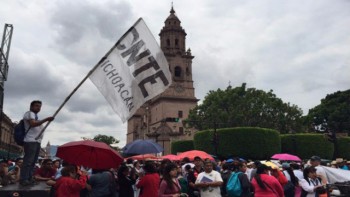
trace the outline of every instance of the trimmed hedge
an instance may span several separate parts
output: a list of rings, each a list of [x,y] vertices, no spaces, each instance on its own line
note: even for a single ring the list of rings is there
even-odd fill
[[[349,161],[350,157],[350,137],[344,137],[336,139],[338,140],[338,153],[337,158],[341,158],[348,159]]]
[[[171,153],[176,155],[179,152],[183,152],[191,150],[195,149],[194,148],[193,140],[182,140],[180,141],[175,141],[171,143]]]
[[[218,156],[227,157],[237,156],[248,159],[269,159],[273,154],[280,153],[288,153],[296,155],[303,159],[309,159],[312,155],[317,155],[324,159],[332,159],[334,150],[334,145],[330,142],[321,134],[304,133],[296,134],[288,134],[280,135],[278,131],[272,129],[268,129],[251,127],[238,127],[236,128],[227,128],[217,129],[218,141]],[[212,128],[211,130],[198,131],[194,136],[193,144],[195,149],[204,151],[210,154],[216,155],[215,154],[213,139],[214,132]],[[350,137],[338,139],[338,157],[350,159]]]
[[[319,156],[324,159],[332,159],[334,148],[333,144],[326,139],[323,134],[314,134],[305,133],[301,134],[287,134],[281,135],[281,144],[282,148],[281,148],[283,153],[288,153],[293,154],[298,156],[302,159],[308,159],[312,156],[315,155]]]
[[[281,148],[279,133],[277,130],[254,127],[237,127],[235,128],[227,128],[217,129],[218,141],[218,155],[224,157],[237,156],[245,158],[254,159],[265,159],[270,157],[274,154],[280,152]],[[202,150],[210,154],[215,154],[213,142],[213,130],[206,130],[197,132],[194,137],[194,148],[198,150]]]
[[[201,150],[207,153],[212,154],[214,153],[214,147],[212,142],[213,136],[213,131],[211,130],[203,130],[205,131],[200,131],[196,132],[193,139],[194,149],[197,150]],[[219,131],[220,129],[216,130]]]

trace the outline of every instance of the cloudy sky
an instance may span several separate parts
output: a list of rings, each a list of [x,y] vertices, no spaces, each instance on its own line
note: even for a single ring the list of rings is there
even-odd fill
[[[308,110],[319,104],[321,99],[334,91],[350,89],[350,0],[287,0],[283,1],[279,0],[174,0],[174,8],[187,34],[187,44],[195,58],[193,62],[194,84],[197,98],[203,99],[209,90],[224,89],[230,84],[235,88],[245,82],[247,86],[268,91],[272,89],[279,98],[286,102],[297,105],[307,114]],[[44,101],[40,117],[45,117],[53,114],[89,71],[139,17],[143,18],[155,37],[159,41],[158,35],[171,8],[171,0],[132,0],[128,1],[114,0],[2,0],[0,8],[0,32],[2,37],[4,23],[12,24],[14,28],[9,60],[9,72],[5,87],[4,112],[14,121],[19,121],[29,106],[30,100],[39,99]],[[74,140],[79,140],[83,137],[92,137],[98,134],[111,135],[120,140],[119,146],[125,145],[126,133],[126,126],[112,110],[107,102],[91,81],[87,80],[70,99],[46,130],[43,145],[49,142],[58,145]]]

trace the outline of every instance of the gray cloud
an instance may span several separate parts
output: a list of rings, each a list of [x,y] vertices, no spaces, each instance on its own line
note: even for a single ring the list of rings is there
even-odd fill
[[[50,22],[52,27],[55,31],[54,42],[51,47],[57,50],[69,59],[85,65],[89,65],[89,66],[98,61],[98,57],[102,57],[124,32],[128,28],[132,14],[130,5],[124,1],[120,2],[108,1],[104,4],[82,1],[59,1],[54,6]]]
[[[306,113],[328,94],[341,90],[349,89],[350,57],[350,22],[349,1],[341,0],[335,2],[326,0],[310,1],[280,1],[276,0],[258,1],[251,0],[243,1],[220,0],[216,1],[187,1],[182,0],[174,2],[174,8],[187,34],[186,46],[191,48],[193,56],[193,76],[197,99],[203,99],[210,90],[225,89],[229,83],[234,87],[246,82],[248,86],[268,91],[272,89],[283,101],[298,105]],[[10,67],[8,79],[5,84],[5,96],[4,111],[12,120],[19,120],[33,99],[40,99],[44,101],[41,117],[52,115],[68,95],[98,61],[114,44],[119,38],[139,17],[143,17],[156,39],[169,13],[171,1],[148,1],[136,0],[132,2],[104,0],[100,1],[54,1],[48,2],[44,0],[32,1],[5,0],[0,9],[0,21],[14,23],[15,28],[10,57]],[[125,144],[126,134],[126,124],[122,124],[107,102],[91,82],[86,81],[70,99],[47,130],[44,139],[44,143],[50,140],[51,144],[60,144],[85,137],[92,137],[100,133],[111,135],[121,140],[121,144]]]

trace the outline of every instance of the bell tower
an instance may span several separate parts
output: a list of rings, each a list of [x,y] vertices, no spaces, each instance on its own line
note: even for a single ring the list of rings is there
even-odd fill
[[[151,100],[140,108],[135,115],[128,120],[128,126],[127,143],[137,139],[153,139],[164,148],[164,154],[169,154],[171,151],[171,141],[183,139],[193,139],[191,133],[184,133],[184,127],[181,121],[187,118],[190,110],[196,106],[198,100],[195,96],[195,90],[193,86],[192,71],[192,61],[194,58],[191,53],[191,49],[186,49],[186,31],[181,27],[181,22],[177,16],[173,7],[171,7],[170,14],[165,20],[164,25],[159,34],[160,38],[160,46],[168,62],[173,82],[171,86],[161,94]]]
[[[168,61],[173,78],[175,84],[172,84],[178,87],[181,86],[184,88],[187,87],[193,87],[192,74],[192,59],[195,57],[191,55],[191,50],[188,48],[186,52],[186,34],[185,30],[181,27],[181,22],[176,15],[174,10],[172,6],[169,17],[164,21],[164,26],[159,34],[160,38],[160,45]],[[184,82],[190,82],[189,84],[185,84]],[[180,88],[177,88],[179,93]]]

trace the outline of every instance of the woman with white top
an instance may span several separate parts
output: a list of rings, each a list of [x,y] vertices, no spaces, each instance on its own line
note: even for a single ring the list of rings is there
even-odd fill
[[[312,197],[319,196],[320,193],[325,193],[325,186],[327,182],[324,177],[321,177],[316,174],[316,168],[312,166],[305,168],[303,172],[304,177],[305,178],[300,180],[299,184],[302,188],[302,190],[301,197]]]

